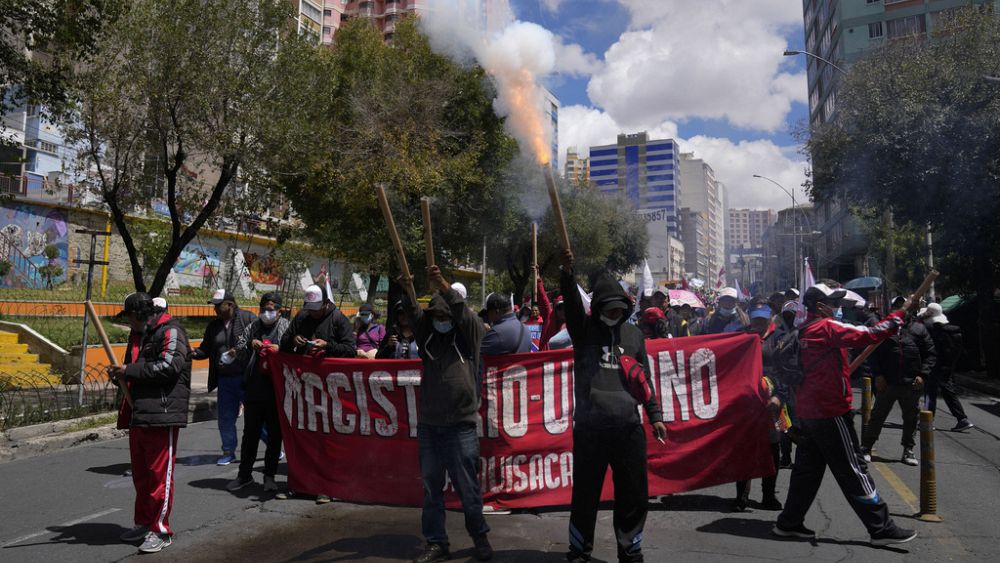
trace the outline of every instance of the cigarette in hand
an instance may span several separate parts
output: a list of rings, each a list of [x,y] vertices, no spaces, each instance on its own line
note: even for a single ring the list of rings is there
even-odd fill
[[[661,445],[665,445],[665,442],[663,438],[658,436],[656,439]]]

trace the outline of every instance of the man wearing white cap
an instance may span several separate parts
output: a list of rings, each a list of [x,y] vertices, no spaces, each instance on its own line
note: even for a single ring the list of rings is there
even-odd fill
[[[302,354],[312,354],[327,357],[354,358],[356,354],[356,345],[353,327],[349,319],[338,310],[324,289],[313,284],[306,289],[302,309],[292,321],[281,342],[280,351]]]
[[[939,303],[931,303],[919,314],[931,335],[937,355],[937,361],[925,386],[927,410],[936,413],[937,396],[939,391],[951,413],[958,420],[952,431],[966,431],[974,426],[968,419],[952,381],[952,376],[963,350],[963,341],[961,331],[958,326],[950,324]]]
[[[737,306],[738,294],[736,288],[726,287],[719,291],[715,310],[709,315],[700,334],[715,334],[744,331],[749,325],[749,320],[746,314]]]

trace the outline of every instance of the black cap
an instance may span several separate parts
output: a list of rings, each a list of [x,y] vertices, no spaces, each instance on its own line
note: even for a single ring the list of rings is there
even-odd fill
[[[276,306],[281,307],[282,305],[282,299],[280,293],[276,292],[268,292],[263,294],[260,300],[260,307],[264,307],[268,301],[274,302]]]
[[[511,308],[511,304],[509,299],[500,294],[494,293],[488,297],[486,304],[486,310],[505,310]]]
[[[133,313],[137,314],[141,317],[147,317],[153,313],[153,304],[152,297],[148,294],[144,292],[136,292],[127,296],[124,302],[123,309],[120,314],[125,315]]]
[[[893,298],[891,302],[891,307],[896,308],[900,308],[906,302],[906,298],[900,295]]]
[[[369,312],[373,312],[373,307],[372,305],[368,303],[363,303],[359,308],[359,313]]]
[[[206,303],[215,305],[226,302],[236,303],[236,300],[234,296],[231,292],[227,290],[219,289],[214,293],[212,298]]]
[[[842,299],[846,296],[846,290],[840,289],[832,289],[825,284],[820,283],[812,286],[807,290],[803,299],[803,303],[808,307],[820,301],[830,303],[838,301]]]

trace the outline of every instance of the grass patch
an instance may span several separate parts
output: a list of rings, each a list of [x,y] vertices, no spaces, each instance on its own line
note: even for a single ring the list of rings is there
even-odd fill
[[[64,433],[68,433],[92,429],[117,423],[117,412],[104,415],[95,417],[80,421],[67,427],[64,431]]]
[[[81,345],[83,333],[83,317],[35,317],[0,315],[0,320],[27,325],[61,347],[67,350]],[[200,339],[204,334],[205,328],[212,318],[202,317],[176,317],[187,332],[190,339]],[[101,319],[102,323],[111,343],[126,343],[128,339],[129,329],[122,325],[114,324],[106,319]],[[97,345],[101,343],[96,330],[92,324],[88,329],[88,345]]]

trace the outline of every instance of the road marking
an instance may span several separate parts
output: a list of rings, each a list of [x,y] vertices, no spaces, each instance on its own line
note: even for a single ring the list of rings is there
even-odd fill
[[[899,495],[901,496],[903,500],[909,507],[913,513],[919,512],[919,499],[898,476],[888,466],[881,462],[874,462],[873,464],[879,472]]]
[[[103,511],[79,518],[56,526],[58,528],[65,528],[96,519],[101,517],[122,510],[119,508],[112,508]],[[6,547],[41,536],[52,533],[58,533],[51,530],[44,530],[46,531],[37,532],[23,536],[7,542],[1,546]]]

